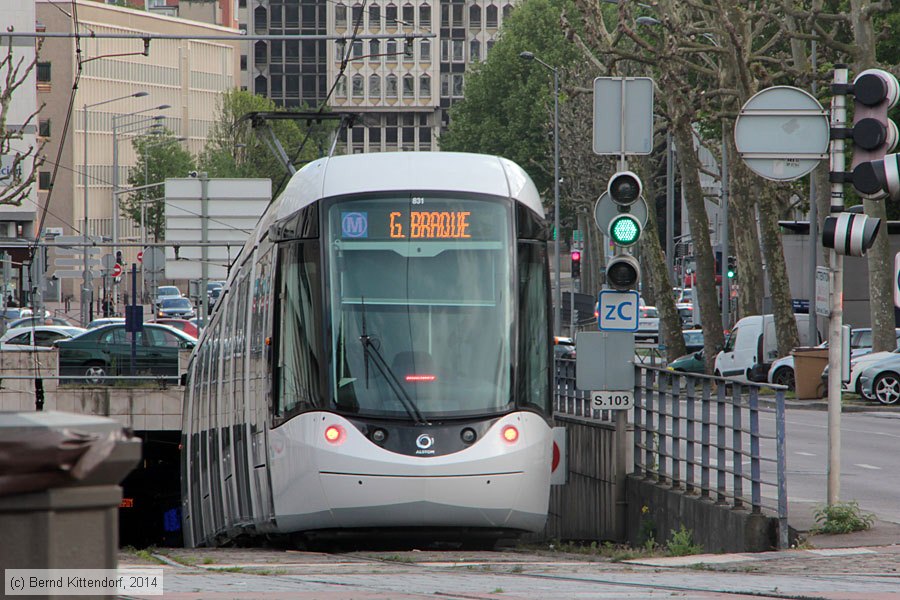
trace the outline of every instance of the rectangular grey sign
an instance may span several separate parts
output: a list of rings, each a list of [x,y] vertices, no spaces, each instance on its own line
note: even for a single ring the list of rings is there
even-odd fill
[[[649,78],[598,77],[594,81],[593,114],[593,153],[601,155],[639,154],[638,155],[650,154],[652,150],[653,126],[653,81]]]
[[[633,390],[635,386],[634,355],[635,350],[634,333],[618,331],[586,331],[576,333],[576,387],[581,390],[591,391],[596,390],[612,391],[617,390]]]

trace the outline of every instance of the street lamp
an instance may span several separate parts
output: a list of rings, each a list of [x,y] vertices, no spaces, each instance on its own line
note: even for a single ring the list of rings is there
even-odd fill
[[[112,236],[113,240],[113,255],[118,256],[120,210],[119,203],[119,163],[118,146],[119,120],[151,111],[172,108],[167,104],[162,104],[158,106],[140,110],[125,114],[112,116],[113,152],[113,192],[112,196],[113,210]],[[165,116],[159,115],[140,119],[121,124],[123,128],[137,126],[148,121],[155,121],[157,125]],[[118,307],[118,283],[113,284],[113,305]]]
[[[143,97],[150,94],[145,91],[140,91],[132,94],[102,101],[96,103],[83,105],[83,134],[84,138],[83,145],[83,208],[84,212],[83,231],[84,242],[83,255],[83,272],[81,300],[81,316],[82,324],[86,326],[91,319],[92,297],[93,289],[89,267],[88,229],[88,219],[89,215],[88,200],[88,109],[125,99]]]
[[[560,218],[559,213],[560,209],[559,194],[560,171],[559,164],[559,106],[558,102],[559,94],[558,69],[549,65],[529,51],[523,51],[518,56],[524,60],[534,61],[553,72],[554,98],[554,238],[555,272],[554,328],[554,335],[561,335],[561,277],[560,273],[561,267],[560,246],[559,242],[560,230]]]

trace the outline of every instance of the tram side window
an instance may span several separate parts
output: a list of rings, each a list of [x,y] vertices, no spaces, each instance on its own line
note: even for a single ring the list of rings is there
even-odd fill
[[[551,370],[549,328],[548,323],[549,307],[546,264],[546,251],[544,245],[533,242],[520,241],[518,246],[519,256],[519,348],[518,398],[521,404],[546,413],[550,413],[550,384]]]
[[[322,365],[321,330],[320,281],[321,277],[318,259],[318,243],[312,240],[282,248],[279,259],[280,279],[279,295],[281,322],[278,333],[280,338],[278,361],[278,413],[284,419],[306,410],[321,405],[322,393],[320,379]]]

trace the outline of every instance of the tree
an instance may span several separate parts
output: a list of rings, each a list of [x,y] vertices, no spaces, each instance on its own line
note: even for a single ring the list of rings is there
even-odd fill
[[[198,159],[199,167],[211,177],[270,178],[273,183],[273,197],[280,193],[287,181],[287,171],[281,162],[254,132],[249,120],[243,118],[250,112],[284,112],[270,99],[238,89],[223,92],[218,102],[217,119],[210,133],[205,147]],[[334,126],[325,121],[311,124],[302,121],[288,120],[280,120],[270,123],[273,132],[290,158],[294,159],[294,166],[300,166],[325,154]]]
[[[138,156],[137,164],[129,171],[128,183],[134,187],[157,183],[162,184],[166,178],[186,177],[192,171],[196,169],[194,157],[186,150],[181,147],[180,140],[174,137],[171,132],[165,131],[160,134],[151,134],[135,137],[132,144]],[[121,204],[124,213],[137,223],[143,223],[147,232],[156,241],[164,240],[165,230],[165,215],[162,185],[140,190],[123,197]]]
[[[0,61],[0,136],[0,157],[3,157],[3,172],[0,178],[0,205],[21,205],[23,199],[28,196],[31,186],[35,183],[38,171],[44,160],[41,153],[45,142],[40,139],[35,143],[27,146],[21,145],[24,138],[22,133],[32,127],[43,105],[27,116],[17,129],[10,129],[8,123],[13,95],[17,89],[29,80],[29,76],[36,67],[41,41],[37,43],[34,59],[26,65],[24,56],[17,59],[13,49],[13,38],[9,36],[6,54]]]

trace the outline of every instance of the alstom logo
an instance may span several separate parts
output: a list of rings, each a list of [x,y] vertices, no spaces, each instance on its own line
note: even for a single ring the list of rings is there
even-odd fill
[[[342,214],[342,237],[349,238],[366,238],[368,235],[368,221],[366,212],[348,212]]]

